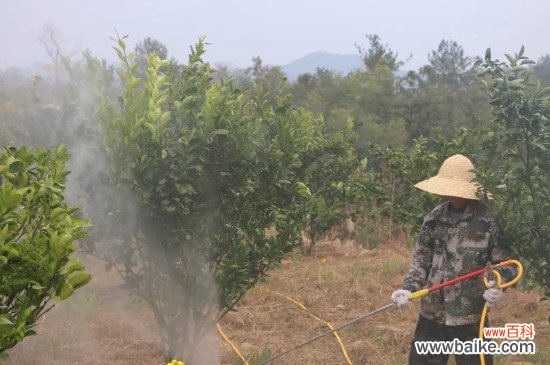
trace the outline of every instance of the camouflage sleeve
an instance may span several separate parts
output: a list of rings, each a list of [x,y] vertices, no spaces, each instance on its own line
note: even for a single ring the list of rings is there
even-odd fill
[[[422,289],[425,284],[432,265],[433,247],[433,236],[426,222],[424,222],[420,230],[419,236],[414,247],[412,260],[409,269],[409,271],[404,281],[403,289],[413,292]]]
[[[497,224],[493,224],[490,230],[490,238],[489,244],[490,250],[489,259],[492,264],[497,264],[503,261],[513,258],[510,250],[499,242],[499,238],[500,232]],[[497,270],[501,275],[504,282],[508,282],[514,279],[518,272],[516,265],[508,265]]]

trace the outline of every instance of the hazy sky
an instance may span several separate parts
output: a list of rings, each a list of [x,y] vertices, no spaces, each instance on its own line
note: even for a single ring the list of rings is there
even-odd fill
[[[364,34],[379,34],[384,42],[404,57],[413,53],[413,59],[403,68],[410,69],[425,64],[430,50],[435,49],[441,39],[452,39],[462,45],[468,55],[482,55],[487,47],[491,47],[495,56],[503,57],[503,53],[517,52],[523,43],[526,48],[526,54],[534,59],[550,52],[550,0],[400,0],[341,0],[337,1],[307,0],[64,0],[0,0],[0,68],[11,66],[25,67],[46,60],[45,52],[36,40],[46,22],[57,26],[66,54],[89,48],[94,55],[111,60],[115,59],[109,38],[115,29],[124,34],[130,34],[130,43],[132,47],[146,36],[157,38],[167,45],[170,56],[185,61],[189,46],[202,34],[211,45],[207,49],[207,60],[214,62],[222,61],[240,67],[248,66],[252,57],[259,54],[266,64],[286,64],[309,53],[320,50],[344,54],[357,54],[355,44],[368,45]]]

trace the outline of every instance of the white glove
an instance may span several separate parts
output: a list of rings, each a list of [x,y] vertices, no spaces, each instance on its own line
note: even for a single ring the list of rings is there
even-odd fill
[[[402,289],[398,290],[397,290],[392,293],[391,298],[392,302],[399,308],[410,302],[409,297],[411,294],[411,292],[407,290]]]
[[[490,307],[500,300],[501,299],[503,295],[503,291],[501,288],[495,287],[496,282],[494,281],[489,281],[487,285],[487,289],[485,291],[483,295],[483,297],[487,302],[487,306]]]

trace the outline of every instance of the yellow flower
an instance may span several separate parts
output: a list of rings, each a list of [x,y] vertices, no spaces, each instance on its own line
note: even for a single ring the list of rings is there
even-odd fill
[[[173,360],[169,363],[166,365],[184,365],[186,364],[182,361],[176,360],[175,359]]]

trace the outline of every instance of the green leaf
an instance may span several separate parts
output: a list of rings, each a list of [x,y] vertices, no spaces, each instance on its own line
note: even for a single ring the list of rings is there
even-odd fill
[[[23,162],[18,160],[17,160],[10,164],[10,171],[12,172],[16,172],[18,173],[23,172],[24,166],[25,166]]]
[[[26,307],[22,310],[20,310],[17,316],[17,331],[18,331],[23,328],[27,322],[27,319],[32,316],[35,307],[31,306],[27,306],[29,307]],[[33,318],[31,318],[32,322]]]
[[[77,259],[77,260],[70,261],[64,268],[65,272],[67,275],[77,271],[81,271],[85,269],[85,267],[81,259]]]
[[[25,286],[30,283],[30,281],[31,279],[27,277],[14,277],[7,280],[6,283],[11,286]]]
[[[511,55],[507,54],[505,54],[505,56],[513,67],[514,66],[516,65],[516,60]]]
[[[118,44],[121,49],[123,50],[127,47],[126,46],[124,42],[123,39],[119,38],[118,40]]]
[[[213,131],[212,134],[215,135],[226,135],[230,132],[228,130],[224,129],[220,129]]]
[[[524,45],[522,45],[520,50],[518,54],[518,58],[522,57],[524,53]]]
[[[68,282],[64,282],[61,287],[59,294],[59,298],[60,300],[64,300],[71,296],[74,290],[73,286]]]
[[[523,79],[515,79],[517,80],[510,81],[509,85],[515,88],[526,89],[526,87],[528,86],[524,85],[525,80]]]
[[[73,241],[73,237],[71,234],[65,233],[67,234],[63,234],[59,239],[59,243],[61,247],[65,248],[65,246]]]
[[[31,281],[32,287],[31,285],[32,289],[39,291],[43,290],[44,288],[41,284],[35,281]]]
[[[0,335],[3,336],[8,336],[12,334],[14,330],[14,325],[12,321],[8,319],[5,315],[0,315]]]
[[[539,94],[539,97],[545,97],[549,95],[550,95],[550,87],[545,87],[547,88],[542,89]]]
[[[510,68],[509,72],[512,73],[523,71],[527,70],[526,69],[525,67],[521,66],[515,66],[511,68]]]
[[[302,182],[298,182],[296,183],[297,189],[297,191],[300,196],[308,198],[312,196],[312,195],[308,187]]]
[[[58,217],[60,215],[66,212],[68,210],[65,208],[58,207],[58,208],[53,209],[51,213],[51,218],[54,219]]]
[[[178,192],[182,194],[197,194],[196,190],[194,188],[191,184],[184,184],[178,186]]]
[[[156,131],[155,125],[154,127],[151,123],[147,122],[145,122],[144,124],[150,132],[151,134],[155,135]]]
[[[77,289],[85,285],[89,282],[90,282],[92,277],[89,273],[83,272],[74,272],[69,275],[67,279],[74,289]]]

